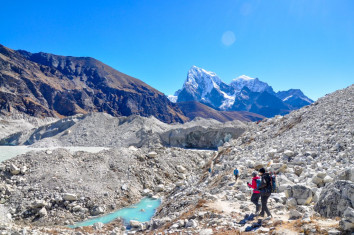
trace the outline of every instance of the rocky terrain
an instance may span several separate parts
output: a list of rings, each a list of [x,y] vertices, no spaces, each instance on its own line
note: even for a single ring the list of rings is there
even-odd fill
[[[146,118],[141,116],[117,117],[102,113],[90,113],[92,114],[79,115],[59,120],[56,122],[26,131],[15,133],[3,139],[0,139],[0,144],[5,145],[30,145],[34,147],[66,147],[70,146],[105,147],[127,147],[131,146],[140,147],[172,146],[177,147],[215,149],[232,138],[236,138],[242,134],[246,129],[247,125],[237,120],[230,122],[222,123],[212,119],[202,119],[198,118],[188,123],[171,125],[162,122],[153,117]]]
[[[14,110],[13,112],[0,112],[0,139],[1,139],[14,133],[19,132],[30,130],[46,124],[54,122],[58,120],[58,118],[53,118],[49,117],[45,118],[39,118],[28,115]]]
[[[38,117],[56,117],[60,118],[77,114],[85,114],[89,112],[105,112],[115,116],[127,116],[131,115],[154,116],[165,123],[183,122],[188,120],[175,104],[171,103],[164,94],[149,86],[143,82],[120,72],[95,59],[88,57],[80,57],[62,56],[45,53],[32,53],[22,50],[16,51],[0,45],[0,109],[9,112],[17,111]]]
[[[270,202],[271,208],[274,218],[265,222],[260,232],[280,234],[302,233],[309,234],[336,234],[349,233],[354,230],[354,166],[354,147],[353,143],[354,127],[354,84],[346,89],[337,91],[320,99],[312,105],[303,108],[283,117],[279,116],[263,121],[258,124],[253,123],[249,130],[240,137],[227,143],[221,148],[213,161],[205,168],[204,179],[196,183],[172,192],[168,197],[174,199],[165,202],[156,217],[163,221],[169,221],[165,225],[167,229],[174,231],[183,230],[188,226],[193,227],[195,232],[212,227],[221,230],[245,231],[237,222],[241,220],[245,214],[255,210],[250,200],[251,191],[245,184],[250,181],[252,171],[264,167],[269,170],[277,173],[278,193],[272,194]],[[241,170],[241,180],[235,184],[232,172],[236,166]],[[212,174],[206,172],[210,165],[213,169]],[[292,220],[297,222],[288,222]],[[340,228],[341,232],[336,230]]]
[[[30,233],[35,230],[37,234],[124,234],[239,234],[256,222],[262,224],[252,232],[258,234],[351,234],[354,230],[354,147],[353,143],[354,127],[354,85],[347,88],[325,96],[314,103],[284,116],[277,116],[258,123],[248,123],[242,135],[226,142],[215,151],[198,150],[170,147],[164,144],[123,147],[104,151],[97,154],[81,152],[73,154],[63,150],[26,154],[1,163],[0,171],[1,183],[1,200],[5,207],[0,207],[0,213],[6,214],[5,221],[1,222],[0,231],[5,234],[13,232],[21,233],[25,230]],[[156,196],[164,199],[151,222],[132,224],[132,230],[124,231],[125,227],[118,222],[106,225],[96,223],[93,227],[71,230],[62,226],[97,214],[104,213],[135,202],[145,195]],[[243,225],[239,223],[245,216],[255,211],[254,205],[250,201],[251,191],[245,183],[251,181],[251,173],[262,167],[277,173],[278,192],[272,194],[268,204],[273,218],[258,218]],[[236,183],[231,171],[237,166],[240,171],[240,178]],[[172,131],[168,136],[180,133],[178,128]]]

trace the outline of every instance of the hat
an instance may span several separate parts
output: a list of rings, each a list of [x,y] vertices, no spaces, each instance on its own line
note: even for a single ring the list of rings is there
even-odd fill
[[[257,172],[253,172],[252,175],[252,177],[256,177],[257,176]]]
[[[262,169],[259,169],[260,174],[261,173],[265,173],[265,169],[264,168],[260,168]]]

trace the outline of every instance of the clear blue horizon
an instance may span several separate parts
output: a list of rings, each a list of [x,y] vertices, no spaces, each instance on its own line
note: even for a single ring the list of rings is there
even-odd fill
[[[243,1],[227,0],[221,1],[201,0],[161,1],[163,0],[119,1],[72,1],[64,0],[59,3],[51,1],[13,1],[2,2],[0,20],[1,33],[0,43],[12,49],[21,49],[33,52],[46,52],[60,55],[93,57],[122,72],[139,79],[168,95],[181,88],[185,80],[189,68],[194,65],[216,73],[226,83],[243,74],[252,77],[256,77],[272,86],[276,90],[300,89],[313,100],[354,83],[354,1],[346,0],[341,1],[319,0],[293,0]]]

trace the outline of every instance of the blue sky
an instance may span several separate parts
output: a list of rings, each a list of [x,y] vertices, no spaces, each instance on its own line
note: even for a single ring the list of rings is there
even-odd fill
[[[195,65],[218,74],[221,79],[228,83],[233,79],[243,74],[261,79],[274,87],[275,91],[299,88],[312,99],[316,99],[326,94],[354,83],[354,0],[256,0],[252,1],[220,0],[172,0],[66,1],[19,1],[13,0],[1,2],[0,27],[0,43],[14,49],[22,49],[34,52],[42,51],[61,55],[88,56],[96,58],[122,72],[140,79],[166,94],[171,94],[181,87],[191,66]]]

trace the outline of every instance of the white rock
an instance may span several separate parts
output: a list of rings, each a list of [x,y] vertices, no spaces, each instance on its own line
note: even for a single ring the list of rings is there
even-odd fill
[[[186,173],[187,172],[186,168],[180,165],[176,165],[178,166],[176,168],[179,173]]]
[[[76,194],[68,193],[64,193],[62,196],[64,200],[69,201],[75,201],[77,200],[77,196]]]
[[[27,170],[27,167],[26,166],[22,166],[20,169],[21,174],[25,174]]]
[[[153,151],[148,153],[148,157],[152,158],[156,158],[158,154],[155,152]]]
[[[129,146],[129,150],[135,151],[139,151],[138,150],[135,146]]]
[[[21,172],[20,169],[21,168],[19,168],[13,164],[10,164],[9,169],[11,174],[16,175],[20,173]]]
[[[191,219],[191,220],[188,221],[185,226],[188,228],[194,228],[198,226],[198,224],[196,220]]]
[[[32,203],[31,207],[34,208],[41,208],[47,206],[47,203],[43,200],[36,200]]]
[[[199,235],[212,235],[213,234],[213,230],[209,228],[210,229],[204,229],[200,230]]]
[[[275,149],[270,149],[268,153],[269,158],[270,157],[274,157],[274,156],[277,152],[277,150]]]
[[[41,208],[38,212],[39,217],[43,217],[47,216],[47,211],[44,206],[43,208]]]
[[[333,182],[333,178],[327,175],[326,177],[325,175],[325,179],[324,177],[323,181],[325,184]]]
[[[294,155],[294,152],[290,150],[285,150],[284,153],[286,156],[291,157]]]
[[[160,184],[155,187],[155,192],[160,192],[164,191],[165,188],[163,184]]]
[[[93,229],[97,230],[101,230],[103,228],[104,224],[101,222],[96,222],[98,223],[94,223],[92,227],[93,227]]]

